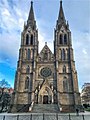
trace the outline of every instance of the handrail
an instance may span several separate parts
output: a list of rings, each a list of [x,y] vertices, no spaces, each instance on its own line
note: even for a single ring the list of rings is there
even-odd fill
[[[29,107],[31,104],[27,104],[23,106],[16,112],[19,112],[24,109]]]
[[[31,105],[29,109],[30,113],[32,111],[34,104],[34,100],[31,104]]]

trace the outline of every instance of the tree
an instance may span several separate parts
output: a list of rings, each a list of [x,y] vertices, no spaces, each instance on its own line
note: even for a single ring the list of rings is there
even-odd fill
[[[81,101],[85,109],[89,108],[90,104],[90,83],[84,83],[83,87],[82,85],[81,97]]]
[[[2,112],[6,110],[6,112],[10,103],[11,97],[9,93],[4,91],[5,89],[9,89],[11,87],[9,83],[4,79],[3,78],[0,82],[0,112]]]
[[[10,88],[12,86],[4,79],[3,78],[0,82],[0,88]]]

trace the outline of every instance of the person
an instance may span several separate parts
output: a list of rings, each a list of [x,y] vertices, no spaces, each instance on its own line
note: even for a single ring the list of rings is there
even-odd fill
[[[76,108],[76,115],[79,116],[79,110],[80,109]]]

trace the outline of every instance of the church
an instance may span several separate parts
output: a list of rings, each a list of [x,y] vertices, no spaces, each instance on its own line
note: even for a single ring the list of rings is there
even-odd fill
[[[52,54],[52,52],[48,46],[46,41],[44,46],[40,53],[39,52],[39,48],[38,31],[35,18],[34,15],[33,3],[31,0],[31,5],[27,21],[27,24],[24,24],[24,28],[21,34],[21,45],[19,51],[19,58],[17,64],[17,68],[15,78],[14,91],[12,96],[11,107],[11,112],[53,112],[75,112],[76,108],[80,108],[81,104],[79,91],[78,87],[78,83],[77,72],[75,66],[74,56],[73,52],[72,43],[71,32],[69,28],[69,25],[65,18],[62,3],[62,1],[60,1],[60,6],[59,11],[58,18],[56,22],[56,26],[54,30],[54,40],[53,44],[54,50]]]

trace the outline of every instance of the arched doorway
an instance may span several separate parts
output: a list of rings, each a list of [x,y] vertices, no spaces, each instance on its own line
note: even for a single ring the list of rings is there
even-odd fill
[[[44,85],[41,89],[38,96],[38,103],[43,104],[49,104],[53,103],[53,93],[50,87],[46,85]]]
[[[48,104],[49,103],[48,99],[49,101],[48,96],[49,95],[44,95],[43,98],[43,104]]]

